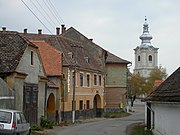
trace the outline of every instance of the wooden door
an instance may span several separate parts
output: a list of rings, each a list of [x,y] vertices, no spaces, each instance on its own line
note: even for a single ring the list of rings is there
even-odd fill
[[[38,100],[38,85],[36,84],[29,84],[25,83],[24,88],[24,101],[23,99],[24,105],[24,113],[27,120],[30,124],[37,124],[37,116]]]

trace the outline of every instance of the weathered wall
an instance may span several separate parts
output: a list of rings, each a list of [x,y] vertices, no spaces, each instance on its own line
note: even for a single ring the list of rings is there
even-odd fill
[[[15,108],[15,92],[11,89],[10,88],[5,82],[5,81],[0,78],[0,108],[13,109]]]
[[[109,111],[123,111],[121,110],[125,107],[126,101],[126,94],[125,96],[127,85],[127,68],[126,64],[107,64],[106,67],[106,74],[107,72],[106,79],[106,87],[105,91],[106,101],[106,110]],[[120,107],[123,107],[123,108],[120,109]],[[121,106],[120,105],[121,103]]]
[[[180,119],[179,115],[180,113],[180,104],[175,104],[171,103],[169,104],[152,104],[152,110],[154,110],[155,114],[155,119],[154,123],[155,125],[154,134],[157,135],[178,135],[180,133],[180,129],[179,125]]]

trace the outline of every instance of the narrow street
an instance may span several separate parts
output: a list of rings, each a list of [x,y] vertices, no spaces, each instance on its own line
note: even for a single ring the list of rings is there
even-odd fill
[[[99,119],[94,121],[81,124],[77,124],[65,127],[53,127],[55,128],[51,130],[47,130],[46,133],[48,135],[126,135],[126,127],[134,123],[143,122],[144,120],[144,104],[138,101],[135,101],[134,107],[134,111],[131,116],[126,117],[122,118],[108,119]]]

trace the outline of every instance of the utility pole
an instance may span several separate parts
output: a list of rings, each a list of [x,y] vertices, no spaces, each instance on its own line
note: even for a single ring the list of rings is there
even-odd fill
[[[72,104],[72,122],[74,125],[75,121],[75,108],[76,110],[75,106],[76,108],[75,94],[76,81],[76,77],[77,63],[77,47],[81,48],[79,46],[73,45],[75,46],[71,46],[75,48],[75,52],[74,61],[75,62],[73,76],[73,91]]]
[[[76,66],[75,64],[73,75],[73,93],[72,106],[72,122],[74,125],[75,121],[75,93],[76,79]]]

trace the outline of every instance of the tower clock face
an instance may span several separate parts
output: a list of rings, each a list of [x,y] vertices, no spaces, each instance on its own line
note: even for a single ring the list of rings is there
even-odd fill
[[[149,51],[152,51],[152,48],[149,48]]]

